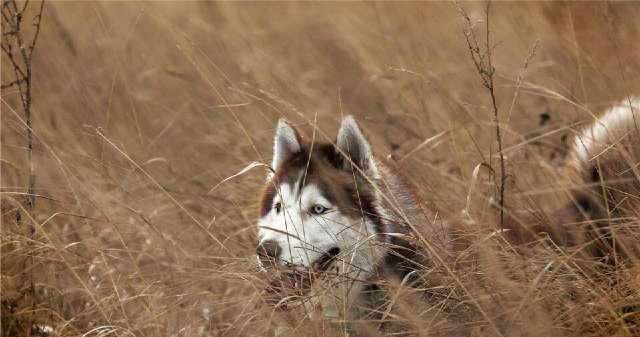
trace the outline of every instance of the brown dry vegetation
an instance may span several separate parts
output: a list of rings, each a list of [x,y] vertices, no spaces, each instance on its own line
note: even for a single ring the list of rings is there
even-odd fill
[[[33,212],[26,210],[28,170],[24,117],[15,88],[2,90],[1,158],[2,228],[2,335],[7,336],[29,335],[32,322],[53,326],[58,336],[272,336],[277,325],[288,335],[344,335],[330,323],[300,320],[296,313],[277,313],[262,301],[264,277],[256,272],[254,220],[264,171],[259,167],[217,186],[252,161],[268,162],[276,119],[286,117],[311,135],[315,119],[320,136],[334,134],[342,114],[353,114],[360,121],[379,155],[395,158],[423,196],[448,215],[461,216],[471,188],[469,215],[475,222],[468,231],[475,245],[474,263],[448,274],[432,269],[428,289],[400,289],[389,283],[394,297],[383,325],[371,321],[365,335],[388,334],[403,331],[418,335],[477,336],[630,336],[639,332],[640,274],[635,260],[626,268],[598,268],[586,273],[571,249],[552,249],[542,243],[523,255],[492,232],[497,214],[485,201],[496,192],[484,170],[475,178],[472,171],[481,161],[498,167],[491,101],[470,58],[459,13],[453,3],[263,4],[187,3],[87,3],[49,2],[45,7],[41,34],[33,63],[33,123],[35,134],[36,203]],[[502,122],[507,171],[507,205],[512,212],[552,208],[566,198],[557,173],[575,129],[627,95],[640,93],[640,6],[635,3],[495,3],[491,15],[497,100]],[[462,4],[473,20],[483,19],[483,4]],[[2,84],[11,80],[11,73],[3,54]],[[536,40],[540,43],[524,74],[523,65]],[[444,135],[421,147],[424,141],[443,131]],[[476,33],[485,36],[481,23]]]

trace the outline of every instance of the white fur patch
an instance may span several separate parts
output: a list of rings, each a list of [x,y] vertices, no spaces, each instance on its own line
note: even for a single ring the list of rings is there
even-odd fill
[[[590,126],[579,133],[574,139],[573,149],[575,164],[582,165],[589,162],[596,156],[606,150],[608,146],[616,143],[637,127],[640,127],[640,97],[636,97],[631,100],[631,105],[630,107],[628,99],[613,107],[600,117]]]

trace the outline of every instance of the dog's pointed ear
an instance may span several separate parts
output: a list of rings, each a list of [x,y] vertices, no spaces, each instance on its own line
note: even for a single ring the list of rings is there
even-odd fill
[[[274,140],[274,146],[272,162],[272,167],[274,171],[277,171],[282,165],[286,159],[292,155],[301,151],[302,147],[302,140],[300,135],[297,130],[293,127],[285,120],[281,118],[278,122],[277,128]]]
[[[367,174],[375,171],[375,164],[371,147],[355,120],[352,116],[348,115],[343,120],[337,135],[336,144],[339,151],[349,159],[344,162],[344,168],[350,168],[350,163],[354,164]]]

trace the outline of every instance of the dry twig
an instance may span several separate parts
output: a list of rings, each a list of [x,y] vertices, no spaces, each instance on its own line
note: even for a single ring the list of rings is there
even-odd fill
[[[44,1],[41,2],[37,13],[33,18],[32,24],[34,29],[30,42],[24,37],[23,24],[27,11],[29,1],[26,1],[22,6],[18,6],[14,0],[8,0],[2,2],[2,35],[1,48],[3,53],[10,63],[14,72],[15,78],[7,83],[2,84],[2,89],[17,87],[20,94],[20,99],[25,115],[25,119],[27,123],[27,142],[29,169],[29,173],[28,194],[32,196],[28,200],[29,207],[32,211],[35,201],[35,197],[33,193],[35,186],[35,175],[32,157],[33,147],[32,120],[32,60],[40,30]]]
[[[32,95],[32,61],[41,26],[42,15],[44,7],[44,1],[40,1],[40,6],[36,9],[36,13],[32,18],[32,33],[28,34],[24,29],[24,22],[29,12],[29,0],[19,5],[13,0],[3,0],[1,10],[2,16],[1,20],[2,36],[0,46],[3,54],[13,70],[14,78],[8,82],[1,85],[1,89],[17,87],[20,97],[20,101],[25,114],[27,141],[27,158],[29,169],[28,185],[26,194],[27,198],[27,211],[33,213],[36,199],[35,186],[36,177],[33,156]],[[31,275],[24,275],[29,278],[26,290],[29,294],[35,311],[35,287],[33,273],[33,267],[35,262],[33,253],[25,261],[25,271],[30,269]],[[33,224],[29,227],[31,242],[35,240],[37,226]],[[16,211],[16,221],[19,225],[22,221],[20,211]]]
[[[463,30],[470,54],[471,58],[483,84],[490,96],[493,110],[493,122],[495,126],[496,137],[498,145],[498,150],[500,166],[500,183],[498,187],[499,195],[500,221],[501,227],[504,223],[504,215],[505,203],[504,196],[506,180],[505,159],[502,149],[503,145],[501,130],[499,119],[499,112],[496,100],[495,93],[494,79],[495,71],[492,60],[492,52],[494,47],[491,43],[490,34],[490,16],[491,2],[488,1],[485,8],[485,37],[484,48],[481,47],[474,29],[475,24],[460,4],[456,3],[459,12],[465,23]]]

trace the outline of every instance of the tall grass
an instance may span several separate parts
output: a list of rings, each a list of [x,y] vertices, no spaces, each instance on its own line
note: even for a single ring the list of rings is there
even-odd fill
[[[302,308],[281,312],[264,303],[266,278],[256,270],[254,218],[265,173],[259,165],[227,180],[251,163],[267,161],[277,118],[285,117],[320,140],[335,133],[342,112],[356,115],[379,156],[395,159],[423,197],[445,217],[461,221],[467,246],[456,253],[450,265],[429,264],[420,273],[424,281],[415,288],[389,279],[377,312],[349,324],[364,335],[475,336],[632,336],[638,333],[640,293],[637,259],[619,268],[582,258],[581,246],[557,247],[544,238],[520,246],[496,234],[495,181],[477,164],[489,162],[496,155],[494,109],[471,60],[456,5],[447,3],[411,4],[359,3],[355,4],[91,3],[51,2],[45,10],[33,70],[33,157],[38,185],[29,191],[25,124],[16,90],[2,90],[1,157],[2,336],[16,336],[43,333],[26,322],[53,328],[57,336],[274,336],[346,336],[342,323],[305,318]],[[504,197],[509,214],[522,220],[533,213],[542,221],[568,199],[569,180],[561,170],[574,131],[623,97],[640,92],[640,45],[640,8],[635,4],[511,4],[493,3],[491,25],[495,99],[504,118],[500,118],[507,187]],[[484,4],[462,4],[472,23],[483,19]],[[25,272],[32,276],[35,294],[26,296]],[[523,64],[536,40],[540,41],[523,77]],[[638,214],[623,221],[632,232],[638,229]],[[2,57],[2,84],[11,65]],[[37,198],[33,211],[27,208],[25,196]],[[36,236],[29,235],[28,226],[37,227]],[[28,270],[25,259],[34,259]]]

